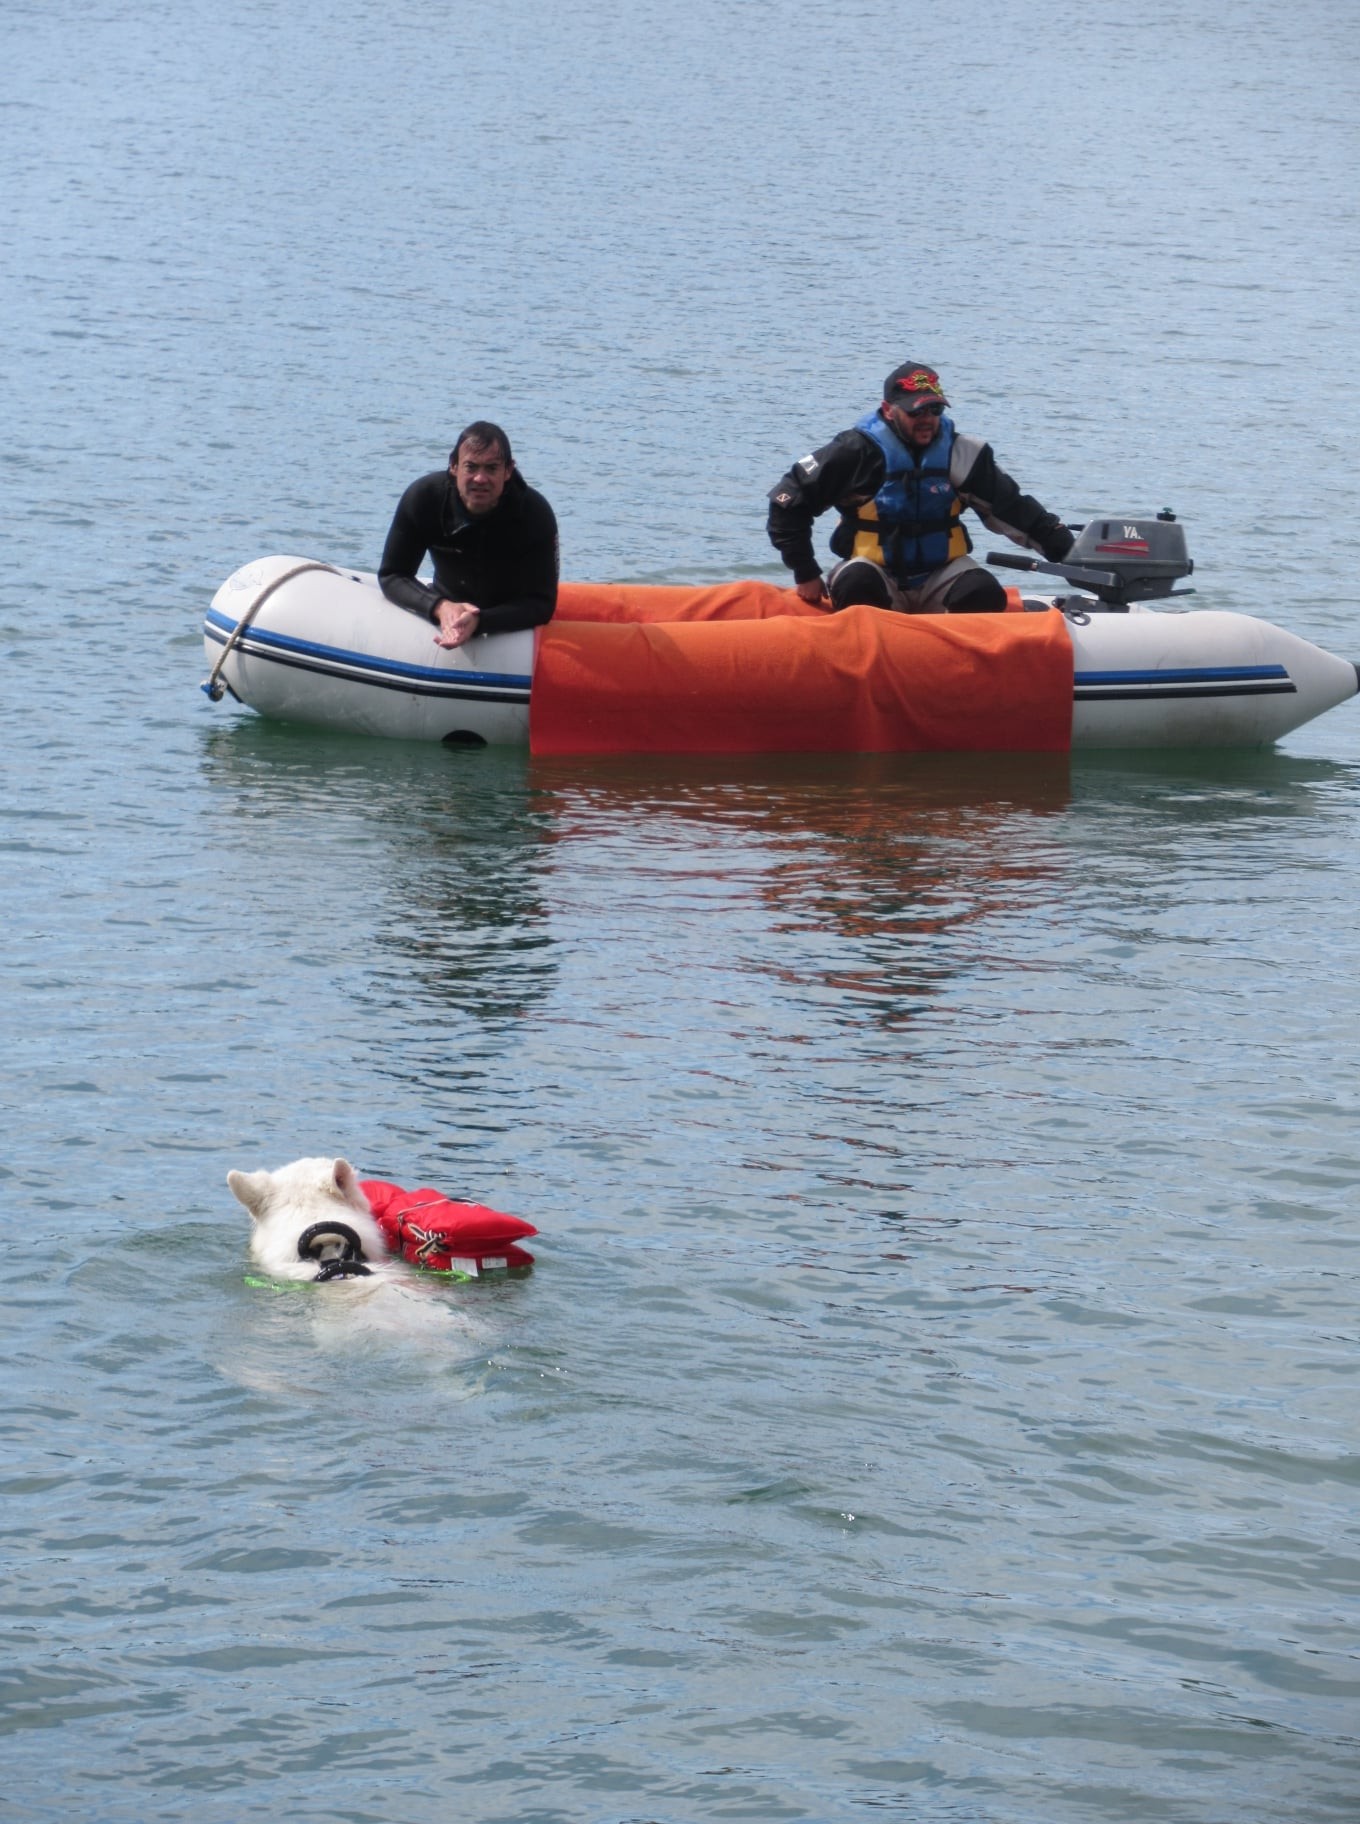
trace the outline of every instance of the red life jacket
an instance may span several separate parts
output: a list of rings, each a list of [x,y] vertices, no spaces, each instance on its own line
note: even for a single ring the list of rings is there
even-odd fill
[[[515,1243],[538,1232],[534,1226],[524,1220],[478,1204],[456,1202],[428,1187],[409,1191],[387,1181],[363,1180],[359,1182],[389,1249],[419,1267],[437,1271],[458,1271],[475,1276],[489,1270],[513,1270],[533,1265],[533,1256]]]

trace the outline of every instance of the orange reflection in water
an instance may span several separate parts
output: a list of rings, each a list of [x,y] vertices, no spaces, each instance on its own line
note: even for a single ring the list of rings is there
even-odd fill
[[[778,983],[872,1005],[875,1019],[890,1025],[910,1016],[957,968],[960,933],[990,915],[1042,903],[1052,896],[1056,859],[1045,824],[1071,802],[1066,756],[870,756],[769,757],[761,760],[535,761],[530,780],[550,814],[553,844],[601,838],[615,845],[621,867],[652,878],[658,895],[670,889],[678,922],[712,907],[714,942],[743,950],[746,962]]]

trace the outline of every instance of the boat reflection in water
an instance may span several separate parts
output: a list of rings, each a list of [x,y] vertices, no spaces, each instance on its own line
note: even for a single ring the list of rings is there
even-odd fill
[[[1012,910],[1044,894],[1056,860],[1047,824],[1070,804],[1070,765],[1066,755],[978,756],[834,755],[729,759],[534,761],[529,774],[536,796],[551,804],[552,843],[576,845],[575,865],[592,852],[627,878],[627,900],[605,914],[611,926],[623,919],[655,918],[699,968],[724,972],[736,966],[805,997],[813,984],[846,1021],[868,1016],[887,1026],[910,1018],[958,971],[959,933],[994,912]]]

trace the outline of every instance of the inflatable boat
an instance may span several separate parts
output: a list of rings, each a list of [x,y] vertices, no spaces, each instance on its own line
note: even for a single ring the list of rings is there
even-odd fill
[[[203,688],[213,701],[229,694],[264,717],[368,735],[462,746],[527,745],[537,754],[864,751],[1024,751],[1265,746],[1339,704],[1360,690],[1356,665],[1262,619],[1232,612],[1149,606],[1190,592],[1175,585],[1192,571],[1182,526],[1166,511],[1155,518],[1097,518],[1083,527],[1064,563],[993,552],[988,561],[1059,579],[1053,594],[1008,589],[1008,613],[912,616],[855,606],[834,615],[771,583],[752,581],[698,588],[564,583],[553,622],[533,632],[479,636],[453,651],[434,646],[431,624],[384,599],[374,575],[296,556],[265,557],[238,569],[214,595],[202,631],[212,671]]]

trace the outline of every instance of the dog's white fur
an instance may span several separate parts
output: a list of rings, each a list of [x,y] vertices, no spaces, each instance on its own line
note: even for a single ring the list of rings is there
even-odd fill
[[[280,1280],[316,1280],[319,1262],[344,1255],[343,1236],[318,1236],[311,1258],[299,1258],[298,1238],[313,1225],[331,1220],[342,1222],[359,1237],[364,1259],[376,1276],[389,1277],[397,1271],[353,1168],[344,1158],[303,1158],[274,1171],[228,1172],[227,1184],[252,1217],[249,1251],[255,1263],[272,1278]],[[372,1284],[361,1278],[336,1282],[349,1285]]]

